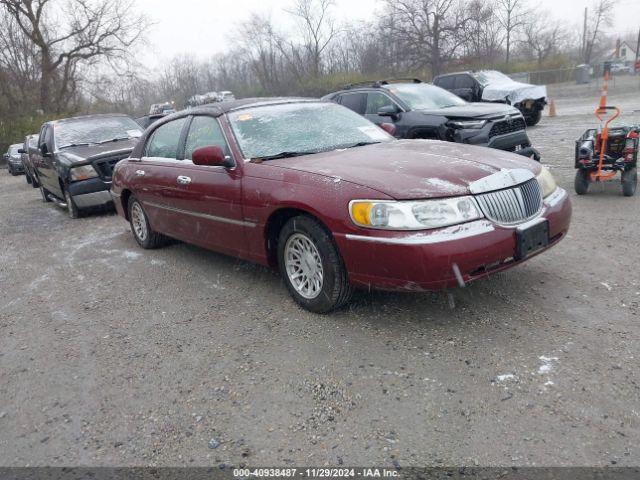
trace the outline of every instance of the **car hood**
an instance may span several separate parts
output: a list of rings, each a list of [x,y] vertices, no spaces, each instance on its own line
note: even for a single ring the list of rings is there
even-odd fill
[[[546,98],[547,95],[546,86],[533,85],[514,81],[506,81],[498,83],[492,83],[485,86],[482,93],[482,100],[487,101],[507,101],[512,105],[528,99],[536,100]]]
[[[502,170],[525,169],[537,175],[541,168],[539,163],[522,156],[494,149],[430,140],[398,140],[373,145],[284,159],[266,161],[267,165],[331,177],[337,182],[345,181],[371,188],[396,199],[408,199],[435,198],[470,194],[470,184]]]
[[[106,156],[112,153],[114,154],[130,152],[138,142],[138,138],[129,138],[131,139],[109,142],[104,144],[83,146],[65,148],[59,151],[59,155],[71,163],[83,163],[95,157]]]
[[[448,107],[436,109],[424,109],[420,111],[429,115],[440,115],[452,118],[489,118],[519,113],[517,109],[505,104],[476,102],[464,105]]]

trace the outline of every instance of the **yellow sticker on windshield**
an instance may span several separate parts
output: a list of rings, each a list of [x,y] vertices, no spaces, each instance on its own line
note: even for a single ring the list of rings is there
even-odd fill
[[[248,113],[246,113],[238,115],[238,121],[247,121],[252,119],[253,118],[252,114]]]

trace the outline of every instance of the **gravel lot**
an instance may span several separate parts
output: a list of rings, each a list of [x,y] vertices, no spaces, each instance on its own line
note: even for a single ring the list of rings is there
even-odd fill
[[[557,100],[558,118],[546,118],[529,133],[562,186],[571,192],[575,212],[570,235],[559,246],[515,269],[460,289],[440,294],[359,293],[348,309],[322,317],[297,309],[276,272],[181,243],[155,251],[139,250],[124,220],[105,212],[74,221],[27,186],[23,177],[0,176],[0,465],[291,465],[450,465],[640,465],[640,353],[639,349],[640,259],[640,196],[623,198],[618,181],[578,199],[573,192],[573,141],[593,120],[597,87],[549,88]],[[628,120],[640,121],[640,79],[626,78],[612,87],[611,103],[623,106]]]

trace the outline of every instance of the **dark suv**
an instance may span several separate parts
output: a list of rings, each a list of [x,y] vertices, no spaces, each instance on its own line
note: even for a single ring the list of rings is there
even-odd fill
[[[327,95],[322,99],[334,101],[364,116],[378,125],[392,122],[396,127],[394,135],[398,138],[410,138],[433,139],[484,146],[514,152],[540,160],[539,154],[532,146],[525,130],[525,122],[519,110],[507,105],[484,103],[468,103],[457,96],[441,88],[414,79],[409,81],[381,81],[372,83],[351,85],[340,91]]]
[[[503,73],[493,70],[467,71],[441,75],[434,78],[433,84],[452,92],[467,101],[476,102],[492,102],[505,103],[516,107],[523,115],[528,126],[536,125],[541,119],[542,112],[546,104],[547,91],[545,86],[528,84],[515,81]]]
[[[24,173],[24,168],[22,164],[22,160],[20,152],[22,145],[20,144],[15,144],[10,146],[6,154],[7,162],[7,168],[10,174],[14,176]]]
[[[45,123],[42,127],[39,137],[37,150],[32,157],[34,173],[42,194],[44,201],[52,201],[67,209],[71,218],[77,218],[83,209],[111,204],[112,200],[109,191],[111,184],[112,171],[117,162],[128,157],[142,133],[141,128],[133,119],[125,115],[111,114],[69,118]]]

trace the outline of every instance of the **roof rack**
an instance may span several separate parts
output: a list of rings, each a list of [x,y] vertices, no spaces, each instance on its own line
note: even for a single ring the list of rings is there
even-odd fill
[[[394,78],[392,79],[388,79],[368,81],[356,82],[346,85],[343,89],[347,90],[352,88],[363,87],[379,88],[385,85],[393,83],[409,82],[414,83],[422,83],[422,80],[415,78]]]
[[[395,78],[391,79],[388,79],[380,81],[381,84],[384,85],[392,83],[404,83],[408,82],[415,83],[423,83],[421,79],[415,78]]]

